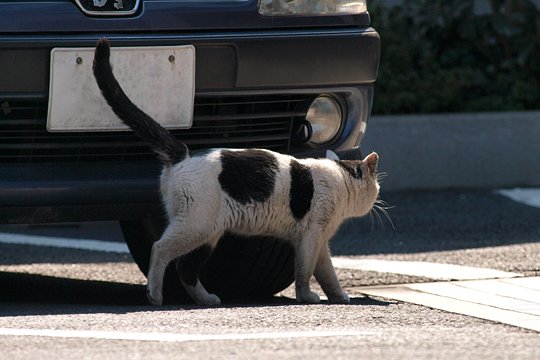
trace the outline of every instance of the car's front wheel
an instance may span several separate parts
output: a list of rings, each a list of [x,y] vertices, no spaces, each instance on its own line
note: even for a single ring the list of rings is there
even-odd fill
[[[226,234],[222,238],[206,265],[201,272],[201,282],[210,293],[216,293],[223,301],[244,301],[268,298],[289,286],[294,281],[294,249],[290,244],[276,238],[259,236],[247,237],[230,234]],[[136,221],[121,221],[121,225],[124,236],[130,251],[135,261],[145,276],[148,274],[150,254],[153,243],[158,240],[162,233],[165,225],[162,220],[154,219]],[[180,283],[174,261],[168,266],[164,280],[164,303],[189,303],[191,300]]]

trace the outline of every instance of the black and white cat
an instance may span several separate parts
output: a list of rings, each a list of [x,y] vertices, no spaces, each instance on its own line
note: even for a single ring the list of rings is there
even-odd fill
[[[161,194],[168,218],[168,225],[162,236],[152,247],[147,290],[148,300],[155,305],[162,304],[162,288],[165,269],[170,261],[197,249],[199,255],[209,256],[219,239],[226,231],[246,235],[270,235],[290,241],[295,249],[295,276],[296,298],[299,302],[318,303],[321,298],[310,290],[310,278],[314,275],[331,303],[349,303],[349,297],[340,285],[331,262],[328,242],[344,219],[368,214],[377,200],[379,189],[377,178],[378,154],[372,153],[361,161],[344,161],[325,159],[300,159],[262,149],[212,149],[202,152],[190,152],[187,147],[130,101],[113,75],[109,60],[110,50],[108,40],[100,39],[96,47],[93,67],[94,75],[104,97],[116,115],[154,150],[163,164],[161,179]],[[180,279],[187,292],[198,305],[220,305],[220,297],[208,293],[197,278],[203,262],[181,268]]]

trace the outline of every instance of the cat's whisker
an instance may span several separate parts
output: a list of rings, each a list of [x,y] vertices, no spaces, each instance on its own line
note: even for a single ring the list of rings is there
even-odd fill
[[[388,175],[388,173],[382,172],[378,173],[377,172],[376,178],[378,182],[382,182]]]
[[[390,207],[383,207],[378,205],[374,205],[374,209],[380,210],[379,211],[383,214],[384,214],[392,226],[393,230],[396,230],[395,226],[387,210],[393,208],[394,208],[394,206]]]
[[[395,208],[395,206],[393,205],[389,205],[386,201],[379,199],[375,201],[374,206],[376,206],[380,209],[389,210]]]
[[[373,232],[374,228],[374,216],[373,214],[374,210],[372,209],[369,213],[371,226],[370,231],[371,232]]]
[[[385,201],[381,199],[377,199],[375,202],[376,205],[380,205],[386,208],[388,208],[390,205]]]
[[[374,207],[374,213],[378,219],[379,227],[382,230],[384,230],[384,224],[380,215],[377,210],[379,209],[378,207]]]
[[[370,231],[373,232],[375,227],[375,223],[374,219],[379,215],[376,212],[375,207],[373,207],[370,211],[369,213],[371,225],[371,227]]]
[[[344,230],[345,233],[348,233],[349,224],[350,220],[346,220],[342,226]]]

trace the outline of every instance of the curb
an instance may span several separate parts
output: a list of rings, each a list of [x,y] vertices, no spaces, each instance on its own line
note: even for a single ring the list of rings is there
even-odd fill
[[[516,187],[531,187],[540,186],[540,111],[526,111],[522,112],[507,112],[389,116],[372,116],[362,143],[362,150],[364,154],[375,151],[380,155],[379,171],[387,174],[381,185],[383,191],[462,188],[477,188],[486,189]]]

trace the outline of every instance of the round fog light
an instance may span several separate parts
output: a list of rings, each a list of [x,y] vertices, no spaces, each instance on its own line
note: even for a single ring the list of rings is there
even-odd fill
[[[316,98],[310,106],[305,119],[312,125],[313,133],[310,141],[315,144],[318,145],[326,143],[333,139],[338,133],[341,127],[342,121],[342,112],[341,107],[338,101],[330,96],[323,95]]]

